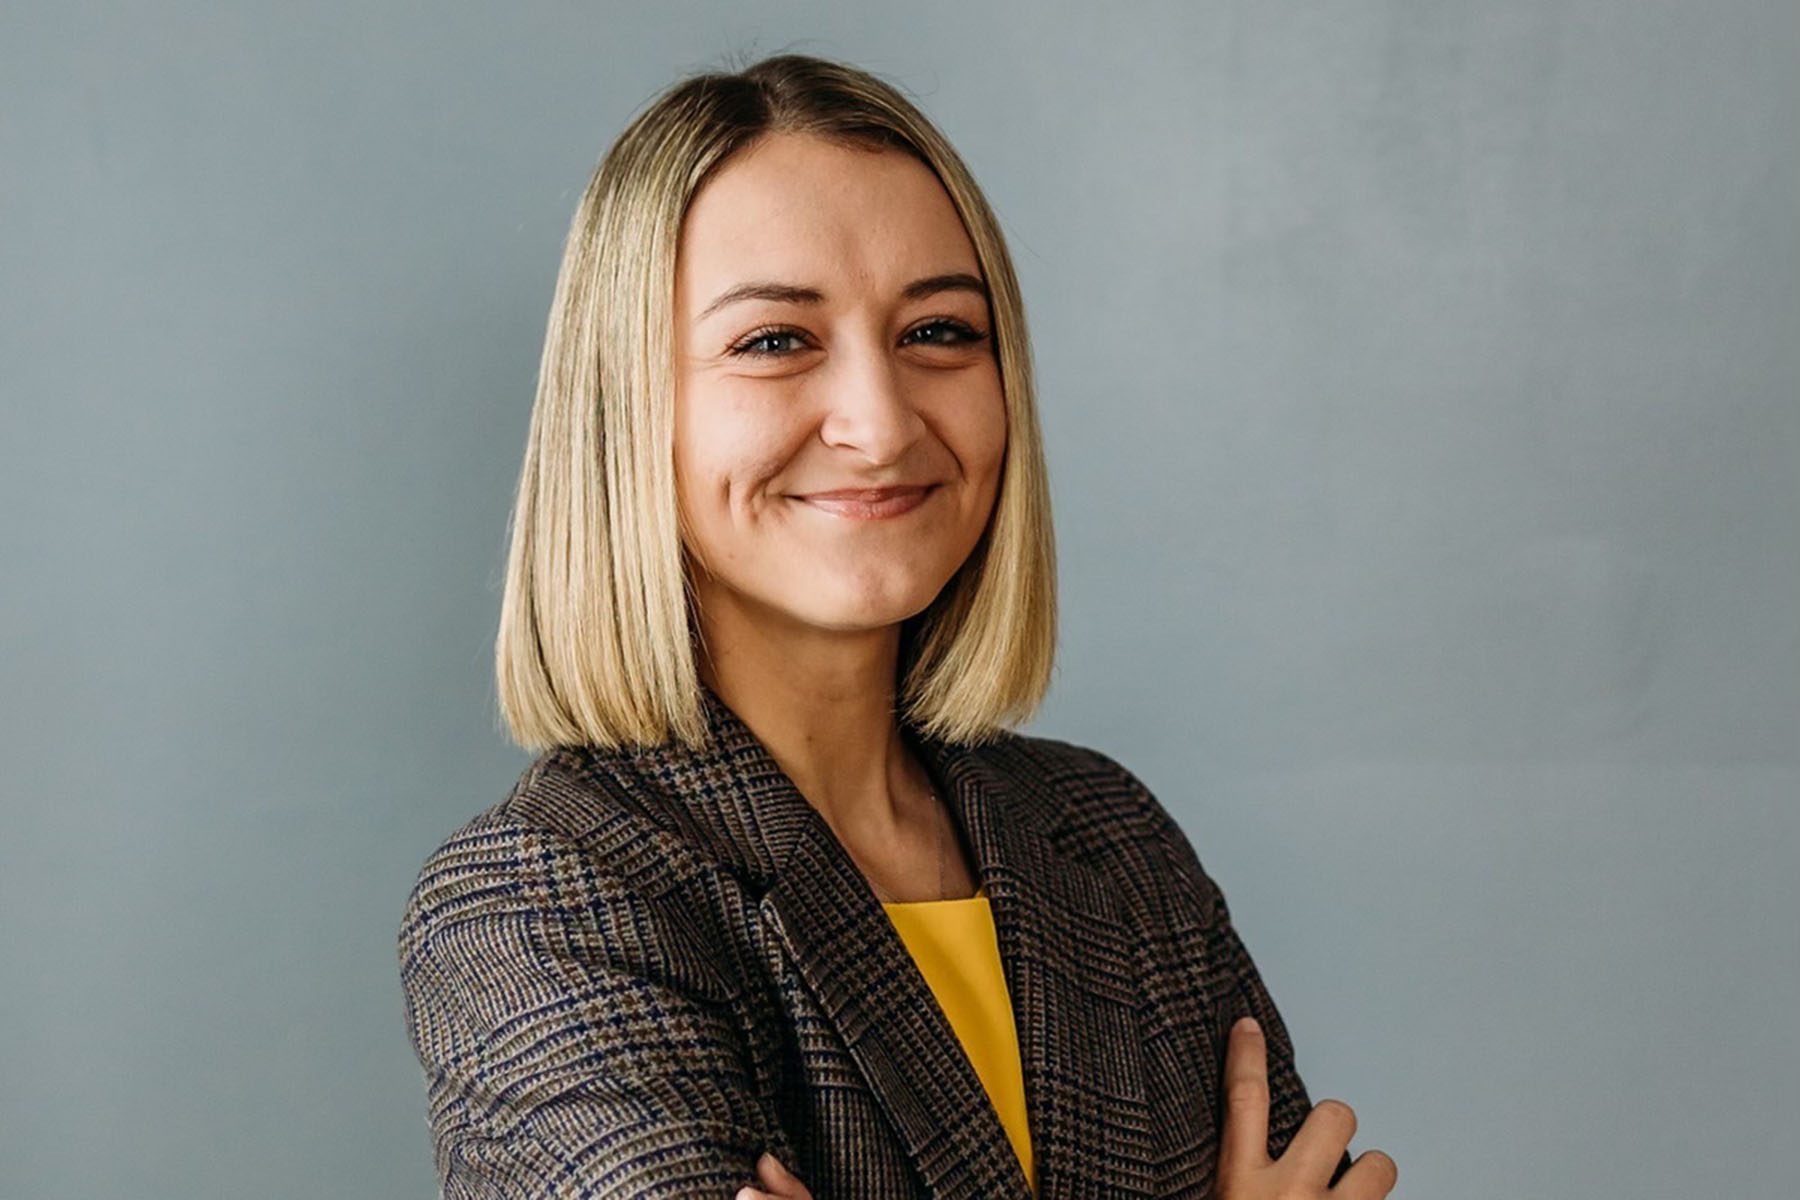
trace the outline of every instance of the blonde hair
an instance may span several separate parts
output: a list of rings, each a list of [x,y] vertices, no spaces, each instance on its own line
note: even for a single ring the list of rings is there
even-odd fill
[[[668,88],[633,119],[597,166],[574,214],[555,287],[515,505],[495,652],[499,707],[514,742],[532,752],[575,743],[611,747],[660,743],[672,734],[690,745],[704,745],[706,733],[696,656],[698,628],[685,569],[673,465],[673,304],[677,240],[688,203],[712,171],[765,133],[791,132],[912,154],[937,174],[967,230],[987,285],[1009,433],[991,522],[963,565],[927,608],[902,623],[896,711],[929,734],[956,741],[984,742],[1036,710],[1049,686],[1056,639],[1055,555],[1048,487],[1022,300],[1001,229],[976,183],[947,140],[894,86],[858,68],[804,55],[781,53],[738,71],[695,74]]]

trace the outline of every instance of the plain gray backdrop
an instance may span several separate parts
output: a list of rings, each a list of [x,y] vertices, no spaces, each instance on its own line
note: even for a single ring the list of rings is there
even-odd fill
[[[404,1034],[394,938],[403,898],[429,849],[508,788],[528,761],[498,733],[490,664],[506,525],[560,246],[579,192],[603,150],[651,95],[686,72],[789,48],[849,60],[904,85],[955,141],[999,210],[1026,289],[1053,477],[1065,608],[1056,688],[1032,731],[1104,748],[1150,781],[1218,880],[1292,1030],[1310,1093],[1351,1103],[1362,1148],[1395,1156],[1401,1197],[1778,1197],[1800,1180],[1800,184],[1800,19],[1791,0],[1058,4],[9,4],[0,17],[0,605],[5,759],[0,881],[0,1195],[15,1200],[433,1196],[422,1077]]]

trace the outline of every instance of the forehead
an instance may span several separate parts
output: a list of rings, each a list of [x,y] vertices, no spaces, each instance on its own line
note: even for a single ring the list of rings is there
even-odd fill
[[[770,135],[722,164],[695,196],[682,223],[677,260],[678,285],[691,312],[719,290],[752,277],[819,286],[831,299],[848,289],[892,292],[919,275],[958,269],[979,275],[974,249],[947,193],[927,165],[899,150],[872,151],[802,135]]]

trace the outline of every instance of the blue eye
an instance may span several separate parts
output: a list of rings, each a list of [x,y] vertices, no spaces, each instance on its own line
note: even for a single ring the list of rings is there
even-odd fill
[[[757,357],[777,357],[782,356],[780,352],[754,348],[760,343],[779,341],[785,339],[796,339],[801,336],[798,331],[778,328],[757,330],[731,348],[730,353],[734,355]]]
[[[759,347],[766,343],[778,343],[789,340],[803,341],[806,337],[801,331],[788,327],[771,326],[757,329],[729,348],[728,353],[735,356],[772,358],[787,356],[787,352]],[[958,320],[941,318],[932,320],[908,332],[907,338],[934,329],[948,330],[955,335],[955,341],[928,340],[917,343],[951,348],[977,344],[985,340],[989,336]]]
[[[922,326],[915,328],[911,333],[918,333],[931,329],[946,329],[955,333],[959,341],[947,342],[928,342],[922,344],[933,344],[954,346],[960,344],[976,344],[985,339],[987,335],[972,328],[963,322],[949,319],[935,319]]]

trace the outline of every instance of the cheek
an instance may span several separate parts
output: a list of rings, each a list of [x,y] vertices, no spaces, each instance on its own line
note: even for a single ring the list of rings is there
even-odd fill
[[[1007,443],[1007,421],[1004,400],[996,382],[993,392],[978,404],[965,404],[955,408],[953,417],[945,430],[951,449],[961,464],[965,478],[972,484],[982,485],[991,484],[1000,471]]]
[[[779,490],[773,484],[793,455],[791,431],[764,407],[734,400],[727,395],[702,399],[677,413],[674,457],[678,492],[684,512],[695,528],[704,529],[757,518],[779,502]]]

